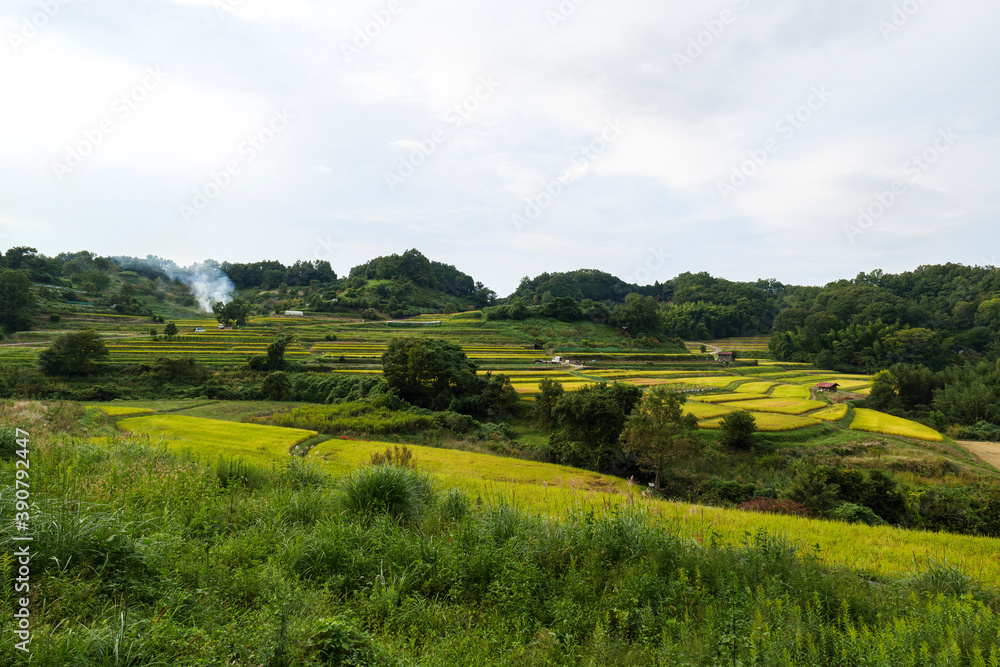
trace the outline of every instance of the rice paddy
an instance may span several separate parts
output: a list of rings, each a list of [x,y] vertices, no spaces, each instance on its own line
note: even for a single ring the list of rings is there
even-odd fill
[[[855,416],[850,428],[855,430],[907,437],[934,442],[943,442],[943,436],[939,433],[928,427],[913,421],[890,415],[873,410],[859,408],[854,410]]]

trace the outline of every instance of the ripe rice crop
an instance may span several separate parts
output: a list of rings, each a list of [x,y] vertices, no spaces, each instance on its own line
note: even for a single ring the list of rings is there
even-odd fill
[[[819,425],[821,421],[808,417],[801,417],[792,415],[768,413],[753,412],[758,430],[766,432],[776,432],[789,431]],[[700,428],[721,429],[721,418],[699,423]]]
[[[737,408],[724,405],[716,405],[708,404],[696,401],[688,400],[683,406],[684,412],[692,414],[700,420],[705,419],[712,419],[732,412]]]
[[[113,416],[147,414],[151,414],[155,411],[147,408],[132,407],[128,406],[104,405],[86,405],[85,409],[94,409],[103,411],[106,415]]]
[[[847,416],[848,410],[848,406],[845,404],[838,404],[809,415],[811,417],[825,421],[837,421]]]
[[[741,384],[734,389],[738,393],[766,394],[776,383],[768,381],[764,381],[762,382],[748,382]]]
[[[170,448],[190,451],[199,457],[213,458],[223,455],[270,462],[276,458],[286,456],[292,447],[317,435],[315,431],[225,421],[178,415],[154,415],[145,417],[134,417],[119,421],[117,425],[120,430],[149,435],[154,441],[162,437]]]
[[[935,430],[916,422],[869,409],[856,408],[854,419],[851,424],[850,428],[855,430],[907,437],[934,442],[943,442],[943,436]]]
[[[810,411],[826,407],[826,403],[819,401],[796,399],[768,398],[763,398],[746,401],[742,401],[739,407],[754,411],[773,412],[789,415],[800,415]]]
[[[783,384],[775,387],[771,392],[770,396],[773,398],[784,398],[809,399],[811,395],[808,387],[797,385],[787,385]]]
[[[766,395],[745,394],[737,393],[728,393],[724,394],[717,394],[713,395],[699,396],[697,400],[707,403],[743,402],[756,399],[766,399]]]

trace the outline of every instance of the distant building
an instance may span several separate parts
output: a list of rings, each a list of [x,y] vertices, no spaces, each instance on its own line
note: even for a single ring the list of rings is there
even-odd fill
[[[735,362],[735,352],[730,351],[728,352],[719,352],[716,359],[720,362]]]
[[[834,382],[820,382],[815,385],[815,388],[821,391],[827,391],[832,392],[837,391],[839,384]]]
[[[305,312],[301,311],[297,311],[288,310],[284,311],[284,315],[289,316],[303,316]]]

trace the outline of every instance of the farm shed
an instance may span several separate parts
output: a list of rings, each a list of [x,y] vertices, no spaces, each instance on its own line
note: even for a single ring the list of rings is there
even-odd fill
[[[284,315],[289,316],[303,316],[305,312],[301,311],[287,310],[285,312],[284,310]]]
[[[832,392],[837,390],[839,384],[835,382],[821,382],[814,386],[817,389],[823,391],[828,391]]]
[[[735,362],[735,352],[729,351],[731,352],[719,352],[716,359],[720,362]]]

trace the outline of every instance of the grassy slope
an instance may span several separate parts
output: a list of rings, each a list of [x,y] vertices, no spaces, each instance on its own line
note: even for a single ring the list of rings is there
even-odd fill
[[[763,529],[787,535],[809,546],[817,545],[820,558],[828,563],[879,574],[903,573],[912,570],[914,564],[944,558],[984,582],[1000,583],[1000,562],[993,556],[1000,551],[1000,539],[929,533],[892,528],[860,526],[786,516],[759,514],[669,502],[651,502],[648,509],[680,534],[702,540],[715,536],[730,543],[739,543],[745,535]],[[418,467],[432,474],[442,488],[458,488],[489,500],[507,499],[542,514],[560,516],[575,508],[596,510],[626,503],[627,488],[622,480],[562,466],[449,450],[411,446]],[[209,420],[178,416],[132,418],[119,422],[119,428],[172,438],[168,445],[210,458],[222,452],[230,456],[240,455],[262,464],[285,461],[284,451],[314,434],[306,431],[230,423],[214,424]],[[332,440],[315,447],[310,456],[332,474],[340,476],[390,445],[380,442]],[[259,434],[266,434],[266,445]]]

